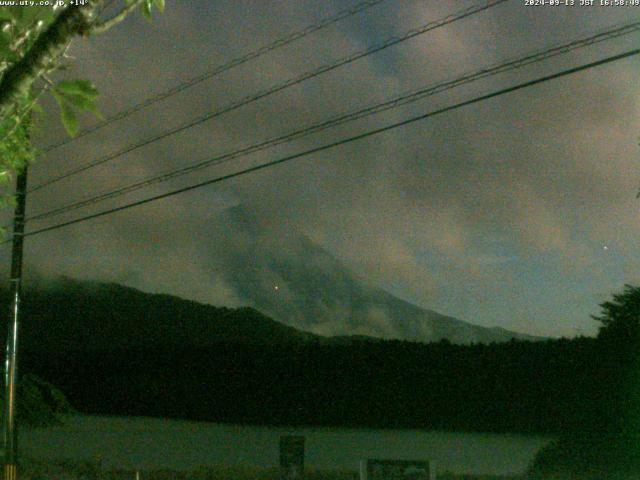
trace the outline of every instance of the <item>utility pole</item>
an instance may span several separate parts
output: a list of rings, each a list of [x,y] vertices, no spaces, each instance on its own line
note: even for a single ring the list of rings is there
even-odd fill
[[[26,203],[27,165],[18,174],[16,180],[16,201],[14,213],[12,240],[12,251],[10,281],[11,307],[7,332],[5,367],[4,412],[4,447],[5,451],[4,480],[17,480],[17,439],[16,410],[17,388],[17,363],[18,329],[21,301],[23,243]]]

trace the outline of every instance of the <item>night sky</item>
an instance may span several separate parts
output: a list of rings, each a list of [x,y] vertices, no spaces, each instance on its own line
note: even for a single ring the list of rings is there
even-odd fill
[[[415,304],[477,324],[548,336],[595,334],[598,325],[588,315],[598,313],[598,305],[626,283],[640,284],[638,245],[640,100],[638,92],[639,59],[634,57],[500,97],[256,173],[28,239],[25,256],[26,273],[114,281],[149,291],[164,292],[216,305],[236,305],[244,303],[222,273],[211,270],[209,260],[219,254],[211,245],[232,248],[234,234],[215,222],[217,214],[239,204],[268,224],[305,234],[363,278]],[[640,7],[525,6],[524,0],[513,0],[342,67],[32,194],[27,209],[33,214],[155,174],[200,161],[409,91],[640,18]],[[358,2],[325,0],[236,1],[176,0],[149,22],[137,14],[104,36],[73,42],[71,70],[61,75],[91,79],[101,92],[100,109],[107,116]],[[29,173],[32,185],[297,75],[476,3],[463,1],[387,0],[377,6],[205,82],[42,157]],[[139,199],[310,148],[546,74],[638,47],[637,33],[475,83],[387,112],[165,183],[92,207],[31,225],[35,228]],[[37,135],[37,145],[45,146],[65,136],[53,101],[46,100]],[[84,126],[97,122],[87,115]]]

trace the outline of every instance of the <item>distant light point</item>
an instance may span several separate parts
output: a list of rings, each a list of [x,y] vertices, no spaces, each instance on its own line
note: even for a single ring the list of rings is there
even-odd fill
[[[274,288],[274,290],[277,290],[275,291],[279,290],[279,286],[277,285],[275,285]]]
[[[604,250],[608,250],[608,246],[606,244],[603,248]]]

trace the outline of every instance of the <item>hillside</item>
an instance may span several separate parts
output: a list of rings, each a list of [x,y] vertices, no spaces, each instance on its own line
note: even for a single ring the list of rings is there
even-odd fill
[[[81,282],[66,278],[61,278],[36,287],[26,289],[20,335],[22,348],[51,350],[80,349],[87,350],[129,348],[199,348],[225,343],[262,344],[286,344],[303,342],[313,339],[314,335],[300,331],[275,321],[252,308],[220,308],[185,300],[168,295],[150,294],[119,285],[94,282]],[[6,305],[8,300],[7,292],[2,292],[2,303]]]
[[[340,344],[373,341],[376,336],[348,334],[329,338],[313,334],[279,322],[251,307],[231,308],[211,306],[163,294],[152,294],[116,284],[81,281],[63,277],[52,281],[40,282],[25,291],[21,329],[21,344],[22,348],[51,350],[66,349],[81,349],[85,350],[131,348],[202,348],[223,343],[236,343],[262,345],[285,345],[315,342]],[[410,336],[413,341],[427,337],[436,340],[447,339],[453,343],[490,342],[507,341],[521,336],[499,329],[487,329],[471,325],[456,319],[422,310],[383,291],[363,291],[358,298],[362,310],[373,302],[399,324],[406,323],[405,332],[411,327],[423,333]],[[6,292],[0,292],[0,301],[7,306],[8,297]],[[352,317],[359,317],[356,308]],[[424,335],[427,328],[430,335]]]

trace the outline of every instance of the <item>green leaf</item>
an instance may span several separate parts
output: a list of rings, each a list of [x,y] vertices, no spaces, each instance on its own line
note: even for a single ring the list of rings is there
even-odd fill
[[[66,102],[61,105],[61,117],[63,124],[69,135],[73,137],[77,134],[79,127],[79,123],[75,112]]]
[[[52,92],[61,110],[61,117],[63,124],[69,135],[73,137],[77,134],[79,127],[79,123],[75,112],[72,107],[67,100],[65,96],[54,90]]]
[[[57,11],[52,8],[48,7],[41,10],[37,18],[41,20],[47,24],[51,22],[56,16],[56,12]]]
[[[24,18],[24,12],[26,9],[22,7],[22,8],[18,6],[7,6],[9,7],[5,7],[7,12],[11,17],[12,19],[20,21]]]
[[[147,19],[151,19],[151,8],[154,1],[155,0],[144,0],[141,5],[141,9],[142,13]]]
[[[89,100],[94,101],[99,96],[99,92],[91,82],[87,80],[69,80],[65,81],[62,81],[57,84],[55,88],[61,93],[65,95],[70,95],[83,97]]]
[[[0,19],[6,20],[10,20],[9,21],[14,19],[14,15],[12,13],[9,9],[9,7],[3,6],[4,7],[0,7]]]
[[[79,95],[65,94],[63,96],[67,103],[76,108],[82,110],[89,111],[95,114],[98,114],[98,110],[96,105],[94,101],[83,96]]]
[[[165,0],[154,0],[154,4],[155,6],[161,13],[164,12],[165,6]]]
[[[83,111],[89,111],[102,119],[95,102],[99,94],[96,88],[88,80],[71,80],[60,82],[54,87],[53,91],[60,103],[61,101],[69,107],[74,107]]]
[[[0,58],[4,61],[9,61],[8,56],[12,53],[10,50],[11,40],[9,35],[5,32],[0,29]],[[0,24],[1,25],[2,20]]]

